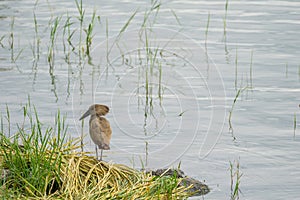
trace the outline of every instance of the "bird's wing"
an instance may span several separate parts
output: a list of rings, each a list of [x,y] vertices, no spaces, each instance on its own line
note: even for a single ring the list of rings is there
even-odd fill
[[[100,127],[102,138],[103,138],[105,143],[108,144],[110,143],[110,139],[111,139],[112,132],[109,121],[103,117],[100,117]]]
[[[103,142],[103,140],[101,126],[100,122],[97,117],[92,116],[89,123],[89,130],[90,136],[94,143],[99,146],[102,146]]]

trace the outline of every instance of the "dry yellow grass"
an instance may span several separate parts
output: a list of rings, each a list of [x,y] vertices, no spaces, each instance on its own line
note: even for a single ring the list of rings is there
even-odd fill
[[[10,146],[6,144],[0,148],[0,165],[4,168],[10,170],[10,175],[6,175],[1,179],[3,191],[6,191],[6,195],[0,192],[0,196],[5,197],[12,195],[16,199],[100,199],[181,199],[189,196],[188,189],[192,186],[188,187],[178,186],[181,180],[175,177],[153,176],[136,170],[127,166],[120,164],[108,163],[103,161],[99,161],[95,158],[87,155],[87,153],[78,153],[76,143],[69,142],[63,145],[64,147],[58,151],[54,149],[47,149],[44,153],[45,159],[53,164],[52,171],[48,172],[43,179],[39,180],[45,182],[45,187],[42,191],[31,184],[27,179],[11,174],[15,172],[11,161],[6,159],[15,159],[22,158],[21,163],[25,160],[28,166],[21,170],[32,170],[31,164],[32,156],[29,152],[37,151],[41,151],[33,146],[29,149],[15,145]],[[19,189],[11,178],[18,178],[27,185],[22,185],[22,189]],[[56,140],[51,140],[51,145],[52,147]],[[11,157],[6,156],[11,154]],[[44,164],[40,163],[41,167]],[[18,156],[15,155],[22,154]]]

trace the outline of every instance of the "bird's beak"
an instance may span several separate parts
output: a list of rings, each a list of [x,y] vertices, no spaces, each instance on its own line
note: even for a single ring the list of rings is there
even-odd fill
[[[81,120],[90,115],[90,111],[89,110],[87,111],[83,114],[79,120]]]

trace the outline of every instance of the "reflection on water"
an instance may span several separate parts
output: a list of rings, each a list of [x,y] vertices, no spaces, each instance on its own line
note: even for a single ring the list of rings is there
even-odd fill
[[[0,41],[1,113],[4,125],[11,121],[10,134],[17,132],[16,124],[20,124],[22,120],[20,116],[21,108],[28,100],[28,94],[40,115],[40,120],[48,124],[53,123],[55,113],[58,108],[67,115],[70,137],[80,137],[82,124],[77,120],[87,106],[95,102],[109,105],[112,109],[108,117],[113,128],[112,148],[107,154],[107,159],[137,167],[159,168],[172,165],[176,167],[181,160],[181,167],[187,174],[199,179],[205,179],[212,189],[211,193],[207,195],[207,199],[222,199],[230,197],[230,162],[239,161],[239,169],[242,173],[240,189],[244,197],[250,199],[273,199],[283,195],[291,200],[299,197],[299,150],[299,90],[300,86],[299,39],[299,23],[300,3],[296,1],[252,1],[248,2],[232,1],[180,1],[145,2],[112,1],[99,3],[88,1],[79,9],[73,1],[42,2],[28,1],[0,1]],[[235,141],[229,131],[228,115],[234,101],[231,121],[234,131]],[[84,150],[93,151],[93,145],[88,136],[84,140]],[[245,87],[249,88],[236,97],[237,92]],[[9,119],[6,115],[6,105],[11,111]],[[87,126],[82,131],[88,133]]]

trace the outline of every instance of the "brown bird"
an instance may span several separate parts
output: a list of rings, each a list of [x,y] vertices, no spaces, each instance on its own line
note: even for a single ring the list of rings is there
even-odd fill
[[[81,120],[90,115],[91,115],[89,122],[89,130],[90,136],[92,140],[96,145],[95,150],[96,148],[96,156],[98,160],[98,152],[97,147],[102,150],[101,151],[100,160],[102,160],[102,156],[103,150],[109,150],[110,148],[110,143],[112,132],[109,121],[105,118],[103,116],[107,114],[109,110],[108,106],[99,104],[94,104],[89,107],[89,108],[82,116],[79,120]]]

